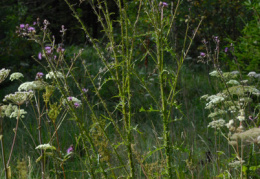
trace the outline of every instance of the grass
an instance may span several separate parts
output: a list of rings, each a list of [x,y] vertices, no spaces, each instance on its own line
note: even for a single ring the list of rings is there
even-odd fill
[[[22,118],[18,111],[16,120],[8,119],[7,106],[0,106],[6,116],[3,120],[3,133],[4,150],[6,158],[12,149],[12,136],[18,133],[10,165],[12,178],[156,178],[237,178],[241,178],[255,175],[252,171],[258,172],[258,151],[254,147],[259,145],[255,138],[256,134],[249,134],[255,137],[249,148],[242,146],[242,137],[234,139],[234,151],[228,143],[230,136],[238,135],[245,136],[254,127],[257,134],[258,130],[254,125],[246,123],[245,111],[250,114],[247,99],[259,94],[253,79],[250,79],[251,86],[229,86],[228,81],[233,78],[240,81],[239,76],[228,72],[223,74],[220,70],[218,62],[219,54],[219,45],[218,36],[213,39],[217,49],[214,54],[204,53],[203,58],[211,61],[215,67],[216,73],[208,75],[210,67],[197,64],[196,59],[186,57],[202,19],[198,22],[198,26],[190,37],[190,22],[186,21],[187,28],[184,36],[182,49],[177,53],[168,39],[176,13],[167,11],[167,4],[146,0],[142,11],[142,3],[139,4],[135,21],[131,20],[126,10],[128,6],[123,6],[118,0],[119,15],[118,24],[120,28],[114,31],[114,22],[110,17],[106,2],[97,1],[100,6],[91,5],[102,26],[106,39],[93,39],[70,3],[65,0],[79,22],[92,45],[81,47],[74,46],[66,47],[64,52],[62,45],[56,45],[51,37],[51,33],[47,30],[49,23],[45,20],[42,27],[20,28],[20,35],[36,42],[42,47],[42,59],[33,58],[43,67],[45,76],[38,74],[38,79],[29,84],[24,93],[29,104],[21,104],[18,99],[9,101],[26,109],[27,113],[26,118]],[[149,32],[143,32],[143,27],[137,26],[140,16],[148,18],[145,22],[154,24]],[[222,128],[208,126],[210,121],[216,125],[223,121],[227,124],[231,118],[245,120],[245,122],[236,120],[228,129],[222,124]],[[150,34],[153,46],[149,46],[139,37],[144,37]],[[211,110],[205,110],[205,103],[199,98],[206,93],[213,96],[206,97],[207,109],[211,105]],[[15,126],[16,121],[20,121],[18,131],[9,129]],[[2,170],[1,176],[7,178],[8,171]],[[217,113],[217,117],[210,119],[207,115]],[[259,110],[256,105],[254,116],[258,116]],[[67,149],[73,146],[73,152],[68,154]],[[229,165],[233,162],[238,162],[236,168]],[[40,36],[34,34],[39,30],[43,31]],[[65,33],[64,26],[61,31],[63,37]],[[241,89],[238,93],[230,89]],[[17,112],[14,107],[10,112]],[[139,49],[141,41],[143,48]],[[243,159],[246,163],[242,164]]]
[[[182,104],[181,110],[186,115],[180,120],[172,123],[170,129],[172,132],[172,143],[176,146],[173,150],[174,164],[178,168],[178,171],[182,170],[187,167],[184,161],[190,158],[195,162],[195,167],[201,160],[205,160],[206,152],[210,149],[208,140],[203,138],[210,138],[208,133],[207,124],[208,126],[207,118],[205,113],[204,106],[199,99],[202,94],[209,93],[207,86],[207,78],[204,74],[204,72],[194,72],[190,67],[184,67],[181,75],[181,79],[179,83],[180,87],[180,91],[177,99],[186,103]],[[134,117],[134,122],[133,126],[137,126],[138,131],[133,132],[133,138],[135,139],[134,150],[134,154],[136,158],[143,159],[142,155],[154,151],[161,146],[162,142],[161,135],[162,137],[161,125],[157,118],[161,117],[155,112],[140,112],[141,107],[149,109],[149,103],[147,103],[147,98],[142,99],[142,95],[144,95],[137,86],[136,86],[135,90],[140,92],[135,94],[137,100],[133,100],[133,105],[136,107],[133,109]],[[31,171],[32,178],[37,177],[35,174],[39,173],[39,165],[34,162],[38,157],[33,144],[31,135],[36,142],[37,131],[35,130],[37,127],[37,122],[34,115],[32,115],[32,111],[28,111],[28,115],[23,120],[25,127],[21,122],[19,128],[16,146],[14,150],[14,161],[25,159],[28,166],[30,156],[30,161],[33,165]],[[79,137],[80,133],[74,122],[67,118],[59,130],[61,150],[64,154],[66,150],[72,143],[76,147],[75,139]],[[85,167],[80,161],[84,161],[84,154],[81,154],[81,147],[79,143],[74,155],[65,165],[67,177],[72,176],[82,178],[86,172],[83,172]],[[143,164],[139,166],[139,177],[145,177],[142,171],[142,167],[147,168],[152,167],[148,170],[154,170],[153,172],[149,171],[147,173],[157,173],[159,176],[160,170],[156,167],[164,164],[161,151],[159,150],[147,158]],[[9,130],[4,130],[4,136],[10,136],[5,138],[6,148],[10,148],[10,143],[12,139],[13,131]],[[5,123],[4,129],[10,128],[15,124],[15,120],[12,119]],[[50,121],[44,121],[45,127],[41,130],[46,131],[50,131]],[[50,137],[48,132],[42,137],[43,143],[47,143]],[[19,171],[15,170],[16,163],[12,163],[13,173],[14,178]],[[51,168],[52,162],[49,161],[46,168]],[[97,59],[88,59],[89,63],[93,63]],[[103,95],[106,96],[106,93],[110,93],[109,90],[105,90]],[[176,174],[177,175],[190,176],[190,174]],[[110,130],[109,135],[113,136],[113,130]],[[86,126],[89,122],[86,115]],[[85,58],[83,53],[81,59]],[[149,177],[156,177],[156,174],[152,176]],[[97,65],[95,70],[99,69]],[[181,117],[181,114],[175,117]],[[150,84],[153,85],[153,80]],[[201,138],[198,136],[204,136]],[[116,136],[114,140],[116,141]]]

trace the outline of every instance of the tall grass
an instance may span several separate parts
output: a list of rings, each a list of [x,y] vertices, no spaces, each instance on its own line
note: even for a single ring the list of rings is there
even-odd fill
[[[230,98],[236,103],[225,78],[218,65],[219,45],[212,57],[209,52],[201,54],[202,58],[209,60],[213,57],[214,65],[224,85],[217,80],[197,72],[197,76],[185,61],[194,38],[202,21],[197,22],[198,26],[194,28],[191,24],[188,17],[185,22],[187,26],[184,32],[182,41],[183,45],[181,50],[177,52],[169,38],[173,34],[174,23],[177,17],[180,1],[170,4],[156,1],[144,0],[138,1],[134,6],[136,15],[129,14],[129,9],[133,8],[133,4],[123,1],[115,1],[118,8],[119,16],[117,20],[113,20],[106,1],[89,1],[101,27],[104,39],[94,39],[78,15],[70,1],[65,0],[75,17],[79,22],[91,46],[79,48],[65,48],[63,38],[66,33],[66,27],[62,26],[60,31],[62,38],[61,42],[57,43],[49,30],[50,23],[45,19],[42,23],[39,19],[36,26],[18,26],[18,34],[36,42],[42,48],[37,57],[33,57],[43,68],[45,74],[38,72],[33,82],[22,83],[18,89],[28,95],[22,103],[17,103],[17,99],[11,100],[5,97],[12,106],[1,106],[1,119],[13,116],[6,114],[8,110],[15,113],[17,125],[13,139],[13,147],[6,147],[7,135],[9,131],[1,130],[2,156],[9,156],[7,160],[3,157],[3,176],[8,179],[10,175],[17,178],[33,178],[34,176],[44,178],[69,178],[73,177],[88,178],[198,178],[224,177],[230,176],[231,171],[223,160],[235,159],[231,155],[230,148],[222,150],[227,130],[218,128],[208,131],[208,122],[207,113],[197,97],[203,95],[211,87],[210,92],[222,90],[213,88],[215,84],[226,88]],[[25,119],[20,108],[30,105]],[[235,170],[234,176],[244,177],[242,161],[239,176]],[[235,152],[236,156],[242,158],[243,146],[241,141],[241,150]],[[25,147],[22,155],[18,155],[17,145]],[[25,144],[19,135],[26,135],[26,139],[32,141]],[[257,156],[255,152],[251,151],[251,158]],[[250,163],[245,173],[250,174]],[[146,32],[143,26],[151,27]],[[8,75],[1,76],[4,80]],[[20,120],[24,128],[20,127]],[[14,156],[19,158],[13,161]],[[223,105],[217,106],[222,109]]]

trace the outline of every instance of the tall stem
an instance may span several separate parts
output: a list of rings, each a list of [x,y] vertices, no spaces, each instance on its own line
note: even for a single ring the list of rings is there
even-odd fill
[[[5,153],[4,149],[3,134],[3,127],[2,118],[0,117],[1,122],[0,127],[0,133],[1,147],[2,156],[3,158],[2,159],[4,167],[5,179],[8,179],[7,166],[6,168]]]
[[[163,43],[162,39],[163,37],[162,33],[163,29],[163,6],[161,9],[161,14],[159,23],[158,24],[157,23],[158,27],[156,31],[156,35],[157,55],[157,59],[159,74],[160,91],[161,105],[161,112],[163,123],[163,135],[165,151],[166,159],[166,164],[167,166],[166,171],[169,178],[173,178],[172,173],[171,158],[170,145],[169,130],[167,113],[166,104],[167,106],[164,91],[163,78],[164,74],[163,49]]]
[[[9,166],[12,154],[14,146],[16,139],[19,122],[20,114],[20,104],[18,107],[18,113],[16,125],[14,139],[13,137],[13,141],[11,149],[9,156],[8,163],[7,161],[7,166]]]
[[[39,90],[38,92],[38,101],[35,97],[35,101],[37,102],[36,107],[37,105],[38,117],[39,115],[38,120],[38,138],[40,146],[42,144],[41,129],[41,114],[40,107],[39,94]],[[45,158],[41,159],[41,169],[42,179],[46,178],[45,177],[45,172],[44,159]],[[40,152],[40,156],[43,156],[44,154],[44,152],[41,148]]]
[[[57,128],[54,120],[53,123],[55,131],[56,137],[56,138],[58,149],[58,151],[57,149],[60,159],[62,157],[60,151],[59,139],[58,134]],[[66,177],[63,163],[62,161],[61,165],[63,173],[63,175],[64,179],[66,179]]]

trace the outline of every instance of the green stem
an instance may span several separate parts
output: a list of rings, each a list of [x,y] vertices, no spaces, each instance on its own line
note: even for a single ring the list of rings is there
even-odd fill
[[[170,134],[168,122],[166,106],[166,101],[164,92],[163,77],[164,73],[163,68],[164,68],[163,59],[163,47],[162,49],[163,44],[162,37],[162,32],[161,34],[162,29],[161,29],[163,26],[163,12],[162,10],[161,18],[161,22],[159,27],[157,28],[161,30],[161,31],[158,30],[155,32],[157,33],[156,38],[157,52],[157,56],[159,75],[160,92],[161,104],[161,112],[163,123],[163,135],[165,151],[166,159],[166,163],[167,167],[166,172],[169,178],[173,178],[172,173],[170,145],[170,139],[169,134]]]
[[[4,167],[5,179],[8,179],[8,175],[7,170],[5,158],[4,144],[3,137],[3,125],[2,120],[3,122],[2,117],[0,117],[1,122],[0,127],[0,133],[1,147],[2,156],[3,158],[2,159]],[[1,107],[0,109],[1,111]]]
[[[58,133],[57,128],[55,122],[56,121],[52,121],[54,126],[56,137],[57,144],[58,148],[57,147],[58,150],[57,151],[59,155],[60,159],[62,157],[60,151],[60,147]],[[63,175],[64,179],[66,179],[66,177],[63,163],[62,161],[61,165],[63,173]]]
[[[8,163],[7,161],[7,165],[8,167],[10,163],[13,150],[16,139],[19,122],[20,114],[20,105],[18,105],[18,113],[16,126],[15,131],[15,135],[14,136],[12,145],[11,150],[9,156]]]

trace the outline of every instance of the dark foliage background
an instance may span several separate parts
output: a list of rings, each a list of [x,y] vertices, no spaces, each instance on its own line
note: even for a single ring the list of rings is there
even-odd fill
[[[66,47],[73,45],[79,46],[82,45],[89,45],[80,25],[74,17],[64,0],[1,0],[0,5],[0,68],[10,68],[12,72],[19,71],[22,73],[26,72],[26,79],[33,79],[39,68],[38,64],[33,60],[31,56],[36,56],[40,49],[34,42],[27,41],[26,39],[18,38],[15,31],[19,24],[32,24],[39,18],[41,23],[45,18],[51,23],[50,27],[58,44],[60,41],[60,29],[63,24],[67,30],[64,43]],[[223,52],[225,47],[229,46],[230,42],[234,42],[238,40],[245,42],[247,39],[241,40],[243,27],[249,22],[254,20],[254,11],[245,6],[245,0],[197,0],[193,1],[189,0],[184,0],[180,7],[171,38],[170,39],[175,47],[176,51],[180,51],[182,46],[182,40],[185,35],[185,20],[189,19],[191,23],[191,29],[196,27],[196,25],[203,15],[205,18],[190,51],[189,56],[194,60],[187,62],[197,67],[201,67],[197,63],[196,59],[200,51],[205,50],[201,42],[204,38],[211,43],[212,36],[219,36],[221,43],[221,51]],[[80,17],[86,25],[94,37],[103,40],[101,29],[93,12],[89,1],[70,0],[70,3],[73,4]],[[114,12],[112,16],[116,21],[118,15],[116,6],[113,0],[107,0],[108,6],[111,12]],[[251,53],[246,50],[247,55],[240,55],[243,60],[243,64],[250,64],[250,59],[245,59]],[[223,63],[228,68],[232,67],[232,61],[224,57]],[[135,8],[129,11],[129,16],[135,16]],[[8,82],[1,83],[1,88],[10,86]],[[130,8],[132,3],[137,3],[137,0],[127,1]],[[176,5],[176,1],[169,1],[165,1],[171,5]],[[149,30],[150,27],[142,27],[144,32]],[[255,69],[255,63],[259,64],[255,61],[251,67]],[[168,7],[169,16],[172,7]],[[139,21],[146,20],[141,16]],[[241,47],[240,51],[245,51],[244,47]],[[251,42],[255,36],[251,35]],[[252,4],[258,1],[252,0]],[[251,68],[246,68],[246,70],[250,70]],[[213,48],[214,44],[210,44]],[[256,61],[256,57],[252,60]]]

